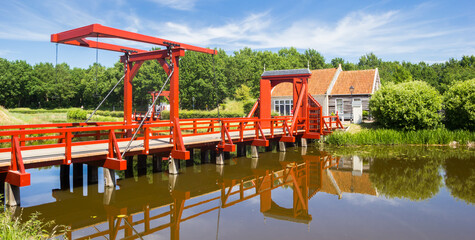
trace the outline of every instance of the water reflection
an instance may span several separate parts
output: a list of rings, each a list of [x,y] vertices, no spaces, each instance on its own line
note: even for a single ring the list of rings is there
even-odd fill
[[[475,204],[475,158],[465,158],[453,157],[448,159],[444,163],[445,173],[445,183],[451,194],[453,196],[464,201],[469,204]]]
[[[350,200],[363,196],[373,200],[381,194],[387,198],[403,198],[416,201],[432,198],[438,193],[443,185],[442,176],[445,168],[445,182],[452,195],[469,203],[474,203],[475,166],[472,158],[432,158],[423,152],[416,156],[407,154],[370,155],[345,153],[342,157],[313,149],[291,149],[284,153],[261,153],[259,159],[235,158],[226,161],[226,165],[199,164],[183,166],[179,175],[169,175],[163,172],[152,173],[162,168],[154,163],[143,160],[135,165],[135,170],[119,174],[118,189],[102,189],[97,186],[98,168],[87,166],[87,176],[76,177],[91,183],[69,190],[69,182],[61,182],[61,189],[56,189],[52,192],[55,202],[24,208],[24,214],[40,211],[43,217],[71,227],[72,231],[68,234],[70,239],[154,239],[161,238],[180,239],[180,233],[193,236],[203,228],[203,221],[215,223],[214,233],[207,232],[206,238],[224,236],[229,237],[229,229],[234,227],[222,223],[222,215],[232,209],[232,217],[251,225],[256,223],[247,218],[241,220],[238,213],[248,210],[257,204],[257,212],[263,219],[271,219],[289,224],[308,225],[317,218],[317,227],[321,222],[323,209],[332,204],[318,205],[316,195],[331,197],[332,202],[341,198]],[[391,219],[387,219],[387,226],[398,226]],[[182,226],[190,226],[190,222],[195,227],[182,230]],[[312,207],[318,209],[318,215],[312,214]],[[78,175],[82,166],[75,171],[73,166],[73,174]],[[335,214],[344,216],[345,212],[336,210]],[[346,208],[346,211],[357,211],[358,208]],[[314,235],[299,235],[312,239]],[[377,212],[366,209],[365,214]],[[61,171],[61,174],[69,173],[69,169]],[[337,201],[344,208],[345,201]],[[373,222],[382,217],[378,215]],[[389,208],[382,211],[394,211]],[[288,230],[281,229],[282,233]]]

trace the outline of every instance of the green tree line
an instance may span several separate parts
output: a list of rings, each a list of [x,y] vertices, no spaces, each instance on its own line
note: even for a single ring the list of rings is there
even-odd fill
[[[424,62],[417,63],[390,61],[383,61],[372,53],[366,54],[360,58],[358,63],[351,63],[341,58],[334,58],[328,63],[320,53],[313,49],[309,49],[301,52],[294,48],[284,48],[276,52],[268,51],[256,51],[249,48],[245,48],[228,55],[224,50],[219,50],[219,54],[215,56],[188,51],[180,61],[180,108],[191,109],[193,105],[193,97],[195,109],[215,108],[217,100],[221,103],[226,97],[234,98],[236,92],[248,88],[252,97],[258,97],[260,76],[264,70],[274,70],[300,68],[308,68],[312,69],[333,68],[342,65],[343,70],[353,70],[379,68],[380,76],[383,85],[390,83],[399,83],[414,80],[421,80],[436,88],[440,93],[444,93],[450,86],[457,82],[475,78],[475,56],[465,56],[460,59],[451,59],[444,63],[428,64]],[[73,68],[63,63],[56,66],[50,63],[39,63],[32,66],[24,61],[10,61],[0,58],[0,104],[7,108],[19,107],[42,108],[77,107],[94,108],[102,99],[112,87],[123,75],[123,65],[118,62],[112,67],[105,67],[99,64],[93,64],[86,69],[78,68]],[[156,61],[146,61],[133,80],[134,107],[145,109],[151,100],[149,91],[159,90],[166,79],[166,74]],[[121,108],[123,100],[123,84],[119,84],[118,88],[110,96],[104,107],[110,109],[114,107]]]

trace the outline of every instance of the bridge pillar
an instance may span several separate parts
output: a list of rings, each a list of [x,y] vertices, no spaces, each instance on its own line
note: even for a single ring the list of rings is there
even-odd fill
[[[88,195],[89,195],[94,192],[95,193],[99,192],[98,191],[98,168],[97,166],[87,165],[87,179]]]
[[[209,163],[209,152],[208,152],[209,150],[202,148],[200,150],[201,161],[202,165],[204,163]]]
[[[194,149],[192,148],[193,149],[188,149],[186,150],[190,152],[190,159],[186,160],[185,162],[187,167],[190,167],[194,165]]]
[[[20,187],[13,185],[7,182],[4,183],[5,193],[5,204],[8,206],[16,206],[20,205]]]
[[[251,157],[254,158],[258,158],[258,151],[257,146],[251,145]]]
[[[83,164],[81,163],[75,163],[71,164],[73,165],[73,192],[75,192],[74,190],[75,188],[79,188],[80,189],[76,189],[76,192],[81,193],[83,192]]]
[[[169,190],[171,193],[174,189],[176,184],[177,178],[179,176],[175,175],[171,174],[173,175],[169,175],[168,179],[169,183],[168,181]]]
[[[138,176],[141,176],[146,174],[147,172],[147,155],[138,155],[137,160],[138,160],[137,162]]]
[[[60,189],[63,190],[69,190],[70,188],[70,165],[60,165]]]
[[[154,154],[153,157],[152,161],[153,165],[153,172],[161,172],[162,170],[162,155],[156,154]]]
[[[301,147],[307,147],[307,139],[302,137],[301,140]]]
[[[129,178],[133,177],[134,173],[133,175],[133,164],[134,160],[133,158],[135,157],[131,156],[126,156],[128,157],[125,157],[126,162],[127,160],[127,169],[125,171],[125,178]]]
[[[179,173],[179,165],[180,163],[178,159],[174,159],[170,157],[169,162],[169,174],[175,175]]]
[[[105,187],[107,188],[104,188],[103,200],[103,204],[106,205],[110,205],[115,196],[115,188]]]
[[[115,170],[106,168],[103,168],[104,181],[104,185],[105,189],[110,188],[115,188],[116,184],[115,174]]]
[[[222,150],[218,150],[218,152],[216,158],[216,165],[224,165],[224,152]]]
[[[258,164],[258,158],[252,158],[251,161],[251,167],[252,169],[256,169]]]
[[[302,156],[307,154],[307,147],[301,147],[301,154]]]
[[[237,157],[245,157],[246,155],[246,145],[243,143],[238,143],[237,146]]]
[[[279,151],[281,152],[285,152],[286,150],[285,142],[281,142],[280,140],[279,145]]]
[[[285,161],[285,157],[286,153],[285,151],[283,152],[279,152],[279,161]]]
[[[210,152],[210,158],[213,164],[214,163],[215,163],[217,155],[217,153],[215,149],[211,149]]]

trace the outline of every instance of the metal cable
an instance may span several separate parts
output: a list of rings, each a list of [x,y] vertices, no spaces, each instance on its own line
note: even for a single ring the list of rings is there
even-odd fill
[[[147,117],[151,112],[156,102],[159,98],[160,97],[157,97],[149,108],[145,116],[142,120],[139,126],[131,139],[128,143],[121,157],[123,158],[125,154],[129,149],[131,144],[134,140],[139,130],[142,128],[143,124]],[[160,90],[158,96],[160,96],[164,88],[170,79],[174,72],[174,67],[172,70],[170,74]],[[173,66],[172,64],[172,68]]]
[[[88,122],[100,107],[105,101],[108,97],[115,89],[122,80],[124,79],[125,75],[125,73],[123,77],[122,75],[122,77],[114,86],[105,97],[96,108],[93,112],[88,118],[85,122],[86,123]]]

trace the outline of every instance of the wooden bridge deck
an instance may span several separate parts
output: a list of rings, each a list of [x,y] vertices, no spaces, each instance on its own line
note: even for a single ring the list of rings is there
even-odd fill
[[[21,152],[24,164],[26,165],[31,164],[52,162],[61,161],[65,158],[65,147],[55,147],[57,148],[52,148],[33,150],[24,150]],[[89,158],[97,156],[105,156],[108,152],[108,143],[95,143],[88,145],[76,146],[72,146],[72,160],[82,158]],[[193,136],[184,136],[183,140],[186,147],[191,146],[195,146],[217,143],[221,141],[221,133],[212,133],[214,134],[209,134]],[[149,147],[150,151],[162,149],[166,150],[173,147],[173,144],[169,144],[168,139],[154,139],[149,141]],[[4,152],[0,154],[0,167],[7,167],[11,165],[11,152]],[[131,143],[129,152],[133,152],[144,150],[143,140],[136,140]],[[244,131],[244,138],[255,138],[255,130]],[[230,135],[232,140],[236,140],[240,139],[239,132],[231,132]],[[128,142],[118,142],[121,153],[125,150]],[[279,136],[283,134],[283,129],[274,129],[274,136]],[[265,136],[271,136],[270,130],[268,128],[263,130]]]

